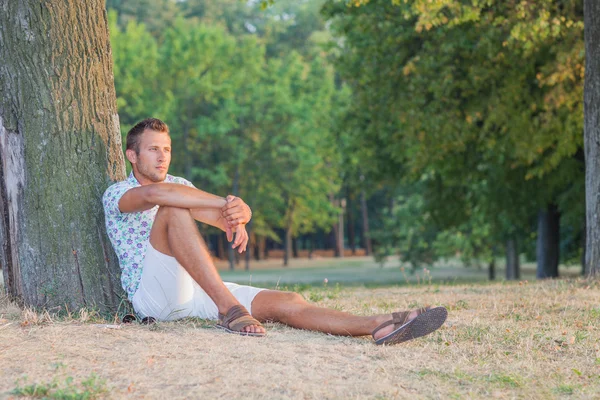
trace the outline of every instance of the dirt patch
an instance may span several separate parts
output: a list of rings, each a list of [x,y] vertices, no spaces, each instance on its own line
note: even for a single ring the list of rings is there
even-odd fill
[[[0,300],[0,398],[15,397],[10,392],[30,384],[68,381],[75,386],[94,375],[103,381],[97,392],[99,397],[118,398],[282,398],[286,399],[391,398],[470,398],[474,397],[517,398],[591,398],[600,393],[600,292],[598,283],[573,280],[535,283],[451,286],[436,286],[366,289],[312,288],[302,294],[318,304],[364,315],[414,307],[426,304],[443,304],[449,309],[449,319],[444,327],[430,336],[393,347],[376,347],[370,338],[337,337],[293,329],[277,324],[269,324],[267,338],[245,338],[216,331],[211,322],[194,319],[151,326],[131,325],[110,326],[111,321],[96,321],[85,313],[66,320],[23,312],[5,300]]]

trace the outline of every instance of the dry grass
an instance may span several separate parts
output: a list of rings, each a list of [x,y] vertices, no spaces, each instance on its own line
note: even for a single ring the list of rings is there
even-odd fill
[[[378,399],[391,398],[596,398],[600,393],[600,283],[581,280],[560,280],[537,283],[447,286],[432,285],[374,289],[321,287],[304,290],[304,296],[321,305],[365,315],[431,304],[445,305],[449,310],[449,319],[444,327],[430,336],[393,347],[376,347],[369,338],[336,337],[292,329],[276,324],[268,325],[269,335],[262,339],[238,337],[215,330],[211,322],[193,319],[150,326],[130,325],[117,327],[85,311],[65,317],[19,309],[5,299],[0,299],[0,398],[16,397],[12,393],[31,394],[35,388],[63,391],[81,389],[78,393],[105,398],[273,398],[311,399],[366,398]],[[87,387],[93,376],[95,386]]]

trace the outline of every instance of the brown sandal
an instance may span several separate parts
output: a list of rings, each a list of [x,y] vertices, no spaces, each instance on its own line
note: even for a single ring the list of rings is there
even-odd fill
[[[226,332],[245,336],[262,337],[266,335],[266,333],[262,333],[246,332],[242,331],[245,327],[253,325],[258,326],[262,326],[260,322],[251,316],[245,308],[239,304],[229,309],[226,315],[219,313],[219,321],[216,327],[225,330]]]
[[[394,330],[389,334],[375,341],[376,345],[389,344],[396,344],[427,335],[440,328],[447,318],[447,311],[444,307],[428,308],[421,308],[417,310],[417,316],[411,320],[408,319],[412,311],[408,311],[392,313],[392,319],[381,324],[372,333],[373,336],[381,329],[390,325],[394,324]]]

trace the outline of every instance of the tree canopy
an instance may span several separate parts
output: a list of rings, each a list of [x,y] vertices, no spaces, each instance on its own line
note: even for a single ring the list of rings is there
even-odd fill
[[[566,263],[580,259],[585,228],[582,96],[584,67],[583,5],[574,0],[528,2],[489,0],[343,0],[247,3],[231,0],[217,4],[203,0],[136,2],[108,1],[117,93],[123,131],[138,120],[153,114],[170,124],[175,144],[173,172],[187,177],[203,189],[220,193],[233,192],[247,199],[255,209],[254,233],[277,241],[314,232],[329,232],[340,210],[333,199],[348,198],[348,230],[354,232],[359,196],[366,196],[363,218],[368,210],[380,256],[396,252],[413,265],[459,254],[465,260],[495,258],[509,240],[522,241],[524,253],[534,258],[537,220],[548,210],[558,210],[561,228],[561,260]]]

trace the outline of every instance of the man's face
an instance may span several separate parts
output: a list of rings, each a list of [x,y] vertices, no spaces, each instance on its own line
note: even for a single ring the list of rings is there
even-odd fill
[[[132,150],[127,151],[128,158],[132,163],[134,170],[141,178],[155,183],[164,181],[167,174],[171,159],[171,139],[167,133],[150,130],[145,130],[140,137],[139,146],[139,155]]]

